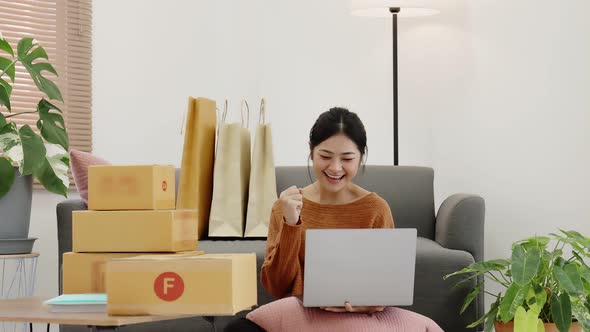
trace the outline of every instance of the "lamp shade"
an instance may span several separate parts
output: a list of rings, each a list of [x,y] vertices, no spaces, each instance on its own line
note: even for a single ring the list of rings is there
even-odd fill
[[[392,14],[388,8],[396,7],[400,8],[399,17],[409,17],[428,16],[438,14],[439,12],[434,0],[351,0],[351,14],[356,16],[379,17],[391,17]]]

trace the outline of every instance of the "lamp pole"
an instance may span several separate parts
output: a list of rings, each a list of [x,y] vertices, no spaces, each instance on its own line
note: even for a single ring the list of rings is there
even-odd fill
[[[389,10],[392,15],[392,31],[393,63],[393,153],[394,165],[399,165],[398,156],[398,77],[397,40],[397,15],[400,11],[400,7],[390,7]]]

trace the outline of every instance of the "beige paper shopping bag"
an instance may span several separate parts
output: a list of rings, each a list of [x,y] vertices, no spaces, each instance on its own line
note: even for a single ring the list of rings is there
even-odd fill
[[[252,157],[246,222],[245,237],[266,237],[268,233],[268,228],[272,207],[277,198],[275,169],[272,143],[271,126],[265,121],[266,113],[266,104],[263,98],[260,106],[259,123],[255,135]]]
[[[210,237],[242,237],[243,233],[247,206],[250,169],[250,133],[247,127],[247,121],[249,112],[247,102],[243,101],[242,106],[242,123],[225,123],[227,112],[227,101],[225,105],[219,128],[217,147],[214,168],[213,193],[208,233]],[[246,121],[244,121],[244,111],[246,115]]]
[[[176,209],[196,209],[198,217],[197,239],[202,238],[207,233],[213,187],[213,173],[215,146],[216,112],[216,102],[205,98],[197,98],[189,97],[185,136],[183,149],[182,162],[178,188],[178,195],[176,205]]]

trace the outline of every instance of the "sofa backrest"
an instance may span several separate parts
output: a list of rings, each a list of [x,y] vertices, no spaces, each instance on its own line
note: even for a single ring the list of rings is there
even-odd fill
[[[432,168],[412,166],[367,166],[363,175],[362,168],[353,182],[366,189],[376,193],[388,202],[397,228],[417,228],[418,236],[434,240],[435,226],[434,197],[433,188],[434,173]],[[311,183],[309,175],[314,179],[313,168],[305,166],[276,166],[277,190],[278,194],[292,185],[303,187]]]

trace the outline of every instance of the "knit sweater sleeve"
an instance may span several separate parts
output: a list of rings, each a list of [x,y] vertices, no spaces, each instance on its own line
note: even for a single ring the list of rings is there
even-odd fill
[[[301,266],[299,258],[303,228],[299,225],[290,225],[284,222],[280,204],[274,203],[270,221],[265,254],[265,260],[261,269],[261,283],[270,294],[276,298],[282,298],[291,294],[296,276],[301,273]]]
[[[380,197],[377,203],[377,209],[378,213],[375,220],[373,224],[373,228],[395,228],[395,226],[391,210],[388,203]]]

